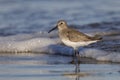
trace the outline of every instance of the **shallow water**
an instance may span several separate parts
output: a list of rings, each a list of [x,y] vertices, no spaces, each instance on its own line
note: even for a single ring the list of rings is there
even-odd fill
[[[75,72],[75,68],[76,68],[74,64],[70,64],[69,62],[71,59],[71,57],[57,55],[39,54],[29,53],[29,55],[24,53],[23,54],[25,55],[19,54],[13,54],[9,53],[11,54],[4,54],[0,56],[0,80],[22,80],[20,79],[25,80],[60,80],[94,80],[92,79],[97,80],[116,80],[120,78],[120,64],[106,63],[108,64],[102,64],[95,62],[97,63],[88,63],[85,61],[82,62],[79,67],[80,68],[80,72],[76,74]]]

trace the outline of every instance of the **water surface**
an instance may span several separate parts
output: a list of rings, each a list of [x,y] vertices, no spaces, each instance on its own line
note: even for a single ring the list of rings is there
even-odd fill
[[[79,67],[80,69],[80,73],[76,74],[75,72],[75,68],[76,68],[74,64],[70,64],[69,62],[71,59],[71,57],[63,56],[54,55],[42,54],[35,54],[29,53],[29,55],[13,54],[1,55],[0,58],[0,80],[19,80],[44,80],[42,79],[47,80],[77,80],[75,79],[82,80],[101,80],[108,80],[108,79],[112,80],[116,80],[120,78],[120,65],[118,64],[110,63],[104,64],[100,64],[96,62],[97,63],[88,63],[85,61],[82,62]]]

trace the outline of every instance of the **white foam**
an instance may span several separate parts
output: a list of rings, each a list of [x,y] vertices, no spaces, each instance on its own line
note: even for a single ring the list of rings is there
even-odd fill
[[[52,39],[43,37],[38,37],[37,35],[33,36],[33,34],[27,34],[25,35],[24,33],[23,35],[19,35],[6,37],[0,37],[0,51],[3,52],[22,52],[31,51],[31,52],[36,50],[37,49],[43,48],[53,44],[57,44],[59,42],[59,38]],[[39,52],[41,52],[40,50]]]
[[[27,34],[23,34],[11,36],[4,37],[0,37],[0,52],[26,52],[31,51],[29,52],[46,53],[53,54],[66,55],[70,56],[73,55],[73,49],[65,46],[63,45],[61,45],[61,41],[59,39],[56,35],[55,33],[47,34],[49,33],[43,32],[45,33],[39,32],[41,33]],[[109,50],[109,52],[102,50],[94,48],[95,49],[91,48],[84,48],[81,50],[79,50],[80,55],[86,57],[90,57],[98,60],[105,61],[120,62],[120,53],[118,52],[110,52]]]

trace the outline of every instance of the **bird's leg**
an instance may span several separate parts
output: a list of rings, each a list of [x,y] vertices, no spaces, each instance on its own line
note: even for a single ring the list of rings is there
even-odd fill
[[[74,56],[75,54],[75,63],[76,67],[75,71],[76,73],[80,72],[79,65],[79,60],[80,60],[79,56],[79,52],[77,50],[73,50],[75,51]]]
[[[75,50],[75,59],[76,57],[78,64],[80,62],[80,58],[79,51],[77,50]]]
[[[73,60],[70,62],[73,63],[80,62],[79,52],[78,51],[74,49]],[[76,62],[76,60],[77,60],[77,61]]]

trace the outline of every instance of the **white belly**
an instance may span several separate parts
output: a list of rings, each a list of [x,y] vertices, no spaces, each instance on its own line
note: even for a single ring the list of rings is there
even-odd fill
[[[83,42],[85,41],[81,42],[73,42],[68,40],[62,39],[62,41],[66,46],[73,47],[75,49],[81,46],[86,46],[92,43],[98,42],[96,41],[98,40],[93,41],[89,41]]]

